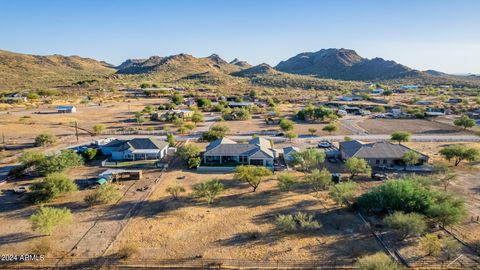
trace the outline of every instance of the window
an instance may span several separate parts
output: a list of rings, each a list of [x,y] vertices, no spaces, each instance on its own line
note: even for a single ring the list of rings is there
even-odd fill
[[[248,159],[247,160],[247,156],[239,156],[239,162],[242,163],[247,163]]]
[[[376,164],[380,164],[380,160],[376,160]]]
[[[389,162],[387,160],[383,160],[383,164],[387,164]]]

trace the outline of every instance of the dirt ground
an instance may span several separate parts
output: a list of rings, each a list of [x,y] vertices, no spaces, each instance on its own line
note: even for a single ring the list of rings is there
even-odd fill
[[[369,133],[372,134],[390,134],[396,131],[405,131],[410,132],[414,134],[442,134],[446,135],[449,134],[453,135],[464,134],[466,133],[453,126],[447,124],[421,119],[376,119],[370,118],[358,122],[358,125]]]
[[[127,244],[133,244],[139,248],[141,257],[150,258],[166,258],[171,259],[201,257],[207,259],[288,260],[294,258],[298,260],[306,259],[327,260],[337,259],[354,260],[356,257],[377,252],[381,249],[370,234],[364,230],[361,222],[354,214],[338,208],[324,193],[316,197],[309,191],[302,187],[286,193],[280,192],[276,186],[276,180],[270,179],[263,182],[255,193],[251,192],[251,188],[245,183],[232,179],[232,174],[200,174],[187,171],[174,171],[167,174],[156,191],[149,199],[147,207],[143,208],[139,215],[132,220],[112,249],[112,253]],[[323,225],[321,229],[305,234],[287,235],[276,231],[274,224],[275,217],[279,214],[294,213],[299,211],[314,214],[316,219]],[[207,180],[216,178],[226,186],[225,192],[211,205],[207,205],[204,201],[191,198],[192,185]],[[175,182],[182,184],[187,189],[179,200],[174,200],[164,189]],[[185,176],[185,179],[177,180],[179,176]]]

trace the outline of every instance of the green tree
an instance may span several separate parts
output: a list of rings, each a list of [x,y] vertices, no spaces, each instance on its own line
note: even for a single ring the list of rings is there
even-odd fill
[[[329,194],[333,200],[341,206],[346,205],[352,201],[356,194],[356,191],[358,187],[358,184],[354,182],[350,181],[346,182],[339,183],[331,187],[330,186]]]
[[[447,191],[448,186],[453,182],[457,180],[457,176],[455,174],[451,173],[447,173],[445,174],[438,174],[436,178],[435,183],[443,187],[444,191]]]
[[[172,94],[172,102],[177,105],[179,105],[183,103],[184,101],[184,100],[183,96],[177,93],[176,92],[173,96]]]
[[[170,147],[174,147],[176,143],[176,139],[174,135],[171,133],[167,133],[166,137]]]
[[[328,132],[330,133],[330,134],[337,131],[338,130],[338,126],[334,124],[329,124],[325,126],[321,129]]]
[[[123,196],[116,185],[112,184],[106,184],[102,185],[93,191],[94,192],[90,194],[86,196],[85,195],[84,201],[90,206],[103,204],[107,204],[118,200]]]
[[[204,115],[200,112],[194,112],[194,113],[191,118],[191,121],[197,125],[199,123],[204,121]]]
[[[406,214],[397,210],[395,213],[385,218],[384,219],[385,224],[390,228],[399,232],[402,240],[406,239],[408,237],[413,235],[422,234],[426,230],[427,226],[424,218],[422,215],[415,213],[408,213]]]
[[[104,132],[106,128],[105,125],[101,124],[96,124],[93,126],[93,130],[95,135],[99,135],[103,133]]]
[[[332,185],[333,183],[332,179],[331,174],[328,170],[324,168],[321,171],[317,169],[313,169],[311,173],[306,175],[305,178],[306,183],[308,184],[311,189],[317,193],[328,188],[328,186]]]
[[[458,166],[461,162],[465,160],[470,161],[475,161],[479,158],[480,154],[479,150],[475,148],[460,144],[456,144],[458,145],[453,145],[442,148],[439,152],[441,156],[443,156],[446,160],[450,161],[449,162],[453,160],[455,166]]]
[[[197,99],[197,104],[199,108],[203,108],[210,107],[212,104],[211,100],[208,99],[204,97]]]
[[[83,155],[85,159],[90,160],[94,159],[98,152],[97,149],[92,148],[88,148],[84,153]]]
[[[315,128],[309,128],[308,130],[309,134],[310,132],[312,136],[317,132],[317,129]]]
[[[279,123],[279,125],[282,131],[287,132],[292,131],[294,129],[295,123],[291,120],[284,118],[282,118]]]
[[[350,173],[350,179],[352,179],[359,174],[365,174],[370,175],[371,173],[371,168],[367,161],[364,159],[353,157],[348,159],[345,163],[345,167],[346,171]]]
[[[421,246],[424,251],[427,255],[428,256],[436,256],[440,255],[441,249],[441,242],[437,235],[433,234],[426,234],[420,241]]]
[[[426,212],[429,217],[431,217],[434,221],[443,226],[450,226],[458,223],[466,216],[466,212],[463,200],[455,197],[449,194],[443,193],[435,193],[435,202],[430,206]]]
[[[277,178],[278,184],[279,189],[283,191],[288,191],[290,190],[292,186],[298,182],[298,176],[292,174],[286,173],[281,173],[283,174],[279,174]]]
[[[187,164],[189,168],[196,168],[200,166],[201,162],[201,157],[193,157],[188,159]]]
[[[270,176],[273,174],[272,171],[265,167],[261,166],[245,165],[240,165],[242,166],[237,166],[235,172],[235,177],[236,179],[244,181],[248,183],[253,189],[252,191],[255,192],[264,177]]]
[[[181,193],[185,192],[185,188],[177,183],[171,185],[166,188],[166,192],[167,192],[172,196],[174,200],[177,200],[179,197],[180,193]]]
[[[411,137],[411,133],[407,132],[399,131],[391,134],[391,138],[390,139],[399,143],[406,142],[410,141]]]
[[[249,93],[249,97],[252,99],[256,99],[257,97],[257,93],[253,88]]]
[[[461,127],[465,130],[468,128],[474,127],[475,125],[476,124],[474,119],[470,119],[468,116],[464,115],[461,116],[461,117],[455,120],[454,121],[454,125]]]
[[[47,202],[63,194],[73,192],[78,190],[77,185],[67,176],[63,174],[59,173],[52,173],[39,182],[34,183],[30,187],[31,192],[28,193],[29,199],[32,203],[38,203]]]
[[[41,146],[48,146],[53,144],[57,141],[57,137],[54,135],[50,133],[43,133],[36,136],[34,145],[38,147]]]
[[[298,137],[298,135],[296,133],[292,132],[287,132],[285,135],[285,137],[289,139],[291,141],[293,139]]]
[[[419,161],[421,157],[417,152],[410,150],[404,153],[402,157],[402,162],[403,160],[405,167],[405,171],[407,168],[407,166],[411,166],[416,165]]]
[[[214,179],[215,180],[211,180],[197,184],[193,187],[194,191],[193,194],[195,197],[206,198],[208,204],[211,204],[215,198],[216,197],[224,190],[224,186],[218,180]]]
[[[46,157],[36,169],[41,175],[45,175],[50,174],[56,172],[60,172],[65,170],[69,168],[81,166],[83,163],[83,158],[72,150],[63,150],[60,154],[56,154]]]
[[[223,125],[214,125],[210,127],[209,131],[203,133],[202,138],[203,140],[208,141],[213,141],[224,137],[225,135],[229,130],[229,129],[227,126]]]
[[[367,256],[362,257],[358,260],[357,265],[360,270],[403,270],[404,268],[398,264],[388,256],[385,254],[381,252],[375,254]]]
[[[373,110],[374,112],[379,113],[384,113],[385,111],[385,107],[381,106],[375,106]]]
[[[33,231],[37,231],[43,234],[50,235],[53,233],[58,226],[67,224],[72,222],[73,218],[70,210],[66,208],[41,207],[40,207],[35,213],[30,216],[30,219],[32,226]]]
[[[200,153],[201,151],[198,145],[194,144],[186,144],[181,146],[180,146],[177,151],[177,155],[184,160],[187,161],[191,158],[198,157],[200,156]]]
[[[325,153],[312,148],[313,149],[307,149],[303,151],[298,152],[294,152],[291,156],[291,161],[289,162],[291,166],[296,167],[296,166],[300,166],[301,170],[305,172],[311,171],[312,169],[316,168],[322,164],[325,160]]]

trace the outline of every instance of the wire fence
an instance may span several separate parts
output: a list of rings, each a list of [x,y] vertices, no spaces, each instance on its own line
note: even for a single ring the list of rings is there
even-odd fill
[[[203,259],[199,258],[179,259],[142,259],[144,258],[123,260],[117,258],[103,257],[97,258],[63,258],[59,265],[60,258],[46,258],[42,260],[19,262],[0,263],[0,269],[38,269],[55,267],[55,269],[98,269],[102,268],[113,269],[141,268],[174,269],[172,268],[183,269],[357,269],[354,261],[350,260],[264,260],[260,261],[248,260],[226,259]]]

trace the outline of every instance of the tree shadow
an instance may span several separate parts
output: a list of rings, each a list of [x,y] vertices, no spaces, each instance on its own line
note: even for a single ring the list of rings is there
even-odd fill
[[[40,237],[39,235],[35,235],[30,233],[21,232],[23,233],[13,233],[6,235],[0,235],[0,245],[10,244],[15,243],[23,242],[31,239]]]

